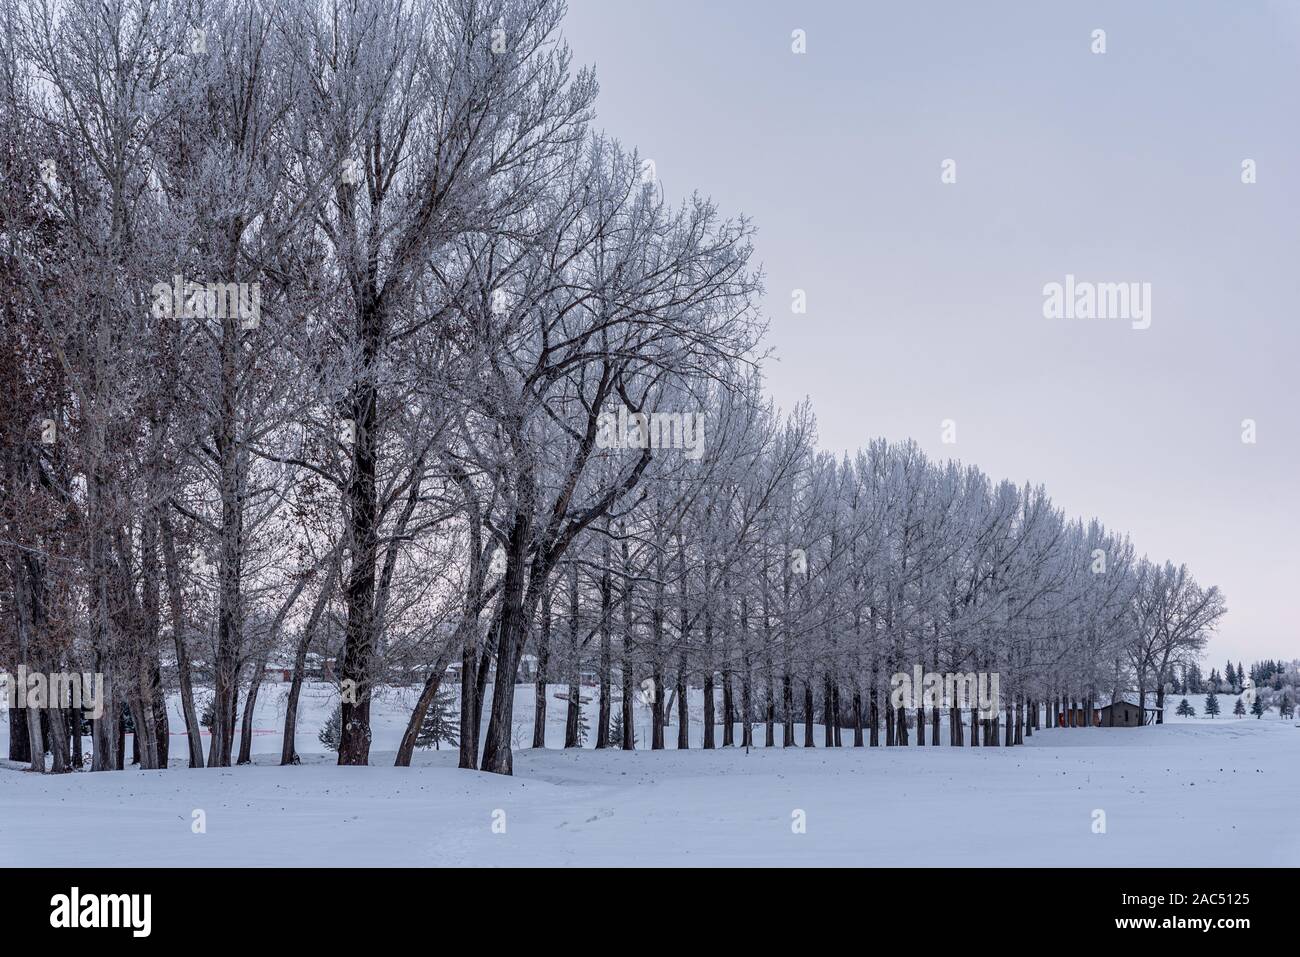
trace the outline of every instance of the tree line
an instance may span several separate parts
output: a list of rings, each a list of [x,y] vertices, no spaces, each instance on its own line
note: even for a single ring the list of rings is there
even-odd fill
[[[526,654],[538,663],[531,743],[544,746],[547,689],[567,688],[566,747],[579,743],[587,671],[600,689],[595,746],[631,746],[637,694],[653,712],[650,748],[663,748],[675,708],[679,748],[688,746],[690,688],[703,688],[704,744],[813,745],[818,720],[827,744],[938,744],[944,712],[952,744],[1014,744],[1062,711],[1130,690],[1162,698],[1174,674],[1196,660],[1225,606],[1183,566],[1141,559],[1123,534],[1063,515],[1041,487],[993,480],[969,465],[929,460],[915,443],[878,440],[843,458],[819,451],[812,409],[777,410],[763,395],[762,273],[753,260],[753,224],[695,193],[670,201],[653,164],[595,127],[596,78],[571,62],[559,0],[112,0],[103,4],[0,0],[1,268],[7,295],[0,365],[0,520],[4,524],[0,661],[44,672],[87,670],[104,675],[106,708],[91,724],[93,770],[121,768],[128,724],[143,768],[168,766],[168,693],[178,694],[190,767],[250,761],[253,713],[268,667],[290,664],[282,763],[294,764],[298,704],[313,654],[336,660],[339,763],[368,764],[375,690],[413,682],[420,690],[395,760],[408,764],[430,709],[458,681],[460,765],[509,774],[518,727],[513,688]],[[998,673],[1001,702],[965,723],[958,707],[893,704],[891,677],[919,665],[928,671]],[[59,772],[81,763],[80,719],[54,701],[10,714],[11,756]],[[211,683],[211,732],[205,749],[195,687]]]

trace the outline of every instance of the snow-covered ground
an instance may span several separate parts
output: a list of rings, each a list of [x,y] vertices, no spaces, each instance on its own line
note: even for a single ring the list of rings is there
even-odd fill
[[[457,770],[455,751],[418,751],[412,769],[389,767],[403,726],[406,691],[393,691],[376,713],[372,768],[339,768],[320,749],[315,733],[333,706],[327,688],[318,685],[307,696],[298,744],[304,765],[279,769],[281,693],[269,687],[257,719],[256,767],[45,776],[0,769],[0,865],[375,865],[635,864],[909,865],[1300,865],[1300,728],[1273,713],[1265,718],[1174,719],[1165,725],[1133,729],[1055,729],[1036,734],[1024,748],[824,749],[819,727],[816,748],[655,752],[516,750],[514,778]],[[521,742],[531,740],[531,684],[516,688]],[[564,702],[550,699],[548,742],[561,744]],[[198,810],[207,833],[193,833]],[[184,738],[174,737],[173,751],[183,754]]]

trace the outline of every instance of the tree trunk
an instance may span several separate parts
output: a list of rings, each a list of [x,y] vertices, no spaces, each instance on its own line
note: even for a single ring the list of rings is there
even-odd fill
[[[635,750],[634,681],[632,654],[635,645],[634,630],[634,597],[633,578],[627,540],[624,534],[621,549],[623,580],[623,631],[621,645],[621,687],[622,695],[621,708],[622,740],[617,744],[624,750]],[[661,690],[656,677],[654,697],[660,696]],[[662,727],[658,731],[659,741],[662,748]],[[660,610],[656,609],[651,613],[657,615]],[[651,627],[658,627],[657,620]]]
[[[395,763],[395,767],[409,767],[420,730],[431,704],[437,696],[446,668],[446,660],[440,657],[435,663],[423,686],[422,690],[411,715],[398,748]]]
[[[835,727],[837,723],[834,702],[834,695],[831,678],[829,673],[824,676],[823,689],[823,723],[824,731],[823,738],[825,747],[830,748],[835,746]]]
[[[543,594],[541,605],[541,616],[537,646],[537,672],[535,682],[535,709],[532,748],[545,748],[547,708],[547,673],[549,666],[549,655],[552,618],[552,593],[548,587]]]
[[[863,715],[861,695],[860,689],[855,686],[852,701],[854,721],[854,748],[860,748],[864,746],[863,727]]]
[[[723,711],[724,720],[723,729],[723,747],[734,747],[735,704],[730,670],[724,669],[722,673]]]
[[[9,730],[9,742],[8,759],[13,762],[26,763],[31,761],[30,740],[26,714],[23,709],[14,708],[9,710],[8,714]]]
[[[569,657],[568,666],[569,674],[566,716],[565,749],[580,747],[581,690],[579,644],[579,615],[580,609],[579,596],[578,569],[576,563],[569,562]]]
[[[815,748],[814,729],[814,697],[811,678],[804,681],[805,692],[804,701],[804,748]]]
[[[39,638],[35,619],[40,613],[34,606],[36,600],[28,578],[26,561],[15,544],[11,560],[13,595],[17,643],[18,663],[31,665],[29,671],[38,672],[42,670],[35,662],[32,647]],[[45,747],[41,722],[41,709],[28,706],[29,702],[26,697],[29,688],[19,687],[16,692],[24,697],[18,704],[26,721],[27,736],[29,743],[29,769],[34,772],[45,773]]]
[[[752,666],[749,639],[749,624],[748,595],[742,595],[740,604],[739,633],[742,669],[741,674],[741,745],[746,748],[753,747],[753,711]]]
[[[191,668],[184,628],[184,608],[179,566],[176,553],[174,535],[169,513],[164,509],[159,520],[160,536],[177,665],[182,711],[185,720],[189,762],[190,768],[202,768],[204,764],[201,737],[201,728],[194,701]]]
[[[795,724],[793,706],[793,680],[787,665],[782,677],[783,734],[783,747],[793,747],[795,743]]]
[[[684,642],[677,676],[676,689],[678,717],[677,748],[681,750],[689,749],[689,711],[687,672],[688,662]]]
[[[716,748],[715,713],[715,673],[713,655],[713,625],[711,596],[706,594],[704,598],[705,602],[704,621],[704,645],[703,726],[703,748],[707,750]],[[709,572],[706,564],[706,579]]]
[[[333,592],[333,582],[341,552],[336,550],[333,562],[329,566],[308,619],[296,644],[294,665],[286,708],[282,745],[281,766],[295,765],[300,762],[296,750],[296,725],[299,699],[305,676],[305,661],[313,637]]]
[[[612,623],[611,618],[612,596],[612,586],[610,570],[610,547],[607,534],[602,549],[602,563],[600,585],[601,603],[600,670],[600,698],[598,712],[598,723],[595,747],[602,750],[609,747],[609,728],[611,717],[612,675]]]

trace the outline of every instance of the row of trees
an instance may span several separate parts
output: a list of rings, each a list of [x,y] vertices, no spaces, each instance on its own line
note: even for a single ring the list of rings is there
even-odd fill
[[[1230,661],[1221,676],[1217,668],[1212,668],[1208,677],[1204,676],[1198,662],[1192,661],[1174,673],[1171,691],[1178,694],[1205,694],[1213,692],[1223,694],[1241,694],[1249,682],[1251,687],[1263,691],[1280,691],[1287,687],[1294,689],[1300,682],[1296,679],[1300,671],[1300,662],[1267,659],[1251,664],[1249,672],[1239,663],[1234,667]]]
[[[609,746],[615,698],[626,748],[638,688],[655,712],[650,747],[663,747],[671,707],[685,747],[690,687],[704,688],[705,747],[751,738],[760,723],[769,742],[812,744],[816,713],[832,745],[850,728],[855,742],[939,742],[940,704],[908,714],[887,699],[892,674],[909,670],[998,672],[1003,699],[969,738],[1013,743],[1066,702],[1163,688],[1176,669],[1196,659],[1224,604],[1181,566],[1148,563],[1098,522],[1067,521],[1041,488],[994,482],[972,467],[929,461],[915,444],[878,441],[842,461],[816,450],[815,420],[806,405],[782,415],[763,399],[759,272],[751,263],[752,226],[697,195],[670,204],[650,165],[592,127],[595,78],[570,66],[559,0],[212,0],[114,0],[102,5],[0,0],[1,267],[7,292],[0,369],[3,660],[42,672],[85,670],[104,674],[108,707],[92,724],[94,770],[120,767],[126,713],[144,768],[168,766],[168,692],[179,694],[191,767],[249,760],[253,713],[267,666],[285,660],[292,669],[282,761],[293,763],[298,699],[312,653],[338,657],[340,764],[367,764],[375,687],[415,681],[421,689],[396,761],[408,763],[433,704],[444,707],[449,664],[458,678],[461,766],[511,772],[515,677],[527,650],[540,660],[532,743],[544,745],[547,675],[563,674],[571,705],[565,744],[581,739],[580,672],[595,669],[602,689],[595,744]],[[77,721],[59,703],[11,714],[11,751],[38,768],[68,769],[81,755]],[[208,675],[213,687],[211,738],[204,749],[193,684]],[[965,735],[957,709],[948,710],[954,744]]]
[[[1243,697],[1237,697],[1232,714],[1239,718],[1249,713],[1258,719],[1262,719],[1272,706],[1266,696],[1254,696],[1248,707]],[[1280,718],[1287,720],[1294,716],[1295,706],[1289,690],[1280,693],[1277,697],[1277,706]],[[1216,691],[1212,691],[1205,696],[1204,706],[1206,714],[1213,718],[1221,714],[1221,708]],[[1185,717],[1196,717],[1196,708],[1184,697],[1176,709],[1177,715]]]

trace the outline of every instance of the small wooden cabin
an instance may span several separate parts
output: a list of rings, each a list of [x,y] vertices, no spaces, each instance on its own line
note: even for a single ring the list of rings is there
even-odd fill
[[[1134,727],[1149,723],[1154,719],[1154,709],[1142,707],[1124,700],[1120,700],[1099,709],[1100,719],[1100,725],[1106,727]]]

